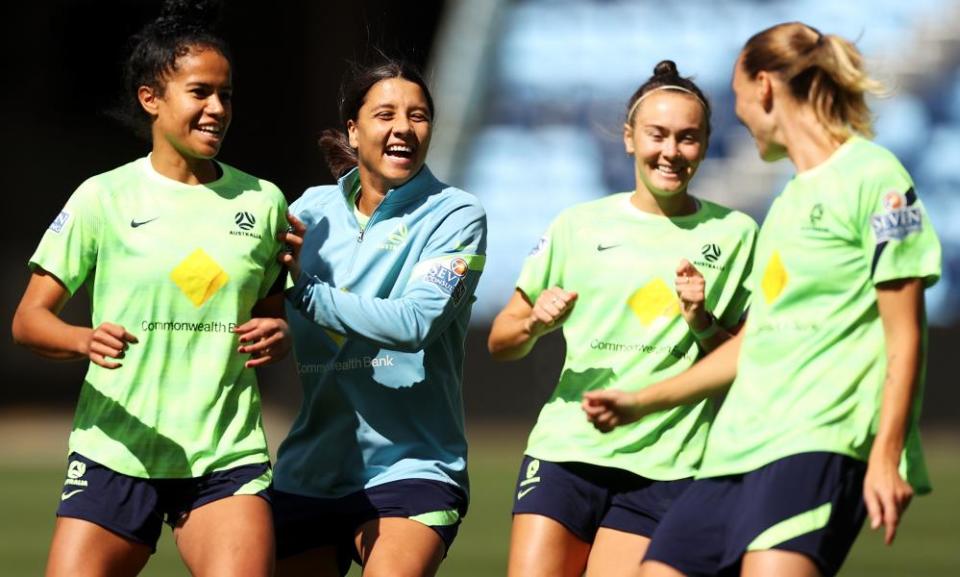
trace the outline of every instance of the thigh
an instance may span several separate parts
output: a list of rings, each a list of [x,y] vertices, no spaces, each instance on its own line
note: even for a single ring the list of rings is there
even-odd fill
[[[650,541],[648,537],[632,533],[602,527],[597,533],[588,559],[586,577],[639,577],[641,564]]]
[[[272,515],[269,504],[264,498],[253,495],[238,495],[217,500],[192,510],[181,519],[175,530],[175,539],[182,558],[192,574],[199,577],[217,575],[267,577],[273,573],[274,553],[274,540],[272,524]]]
[[[147,562],[152,552],[152,548],[145,544],[129,540],[94,523],[76,518],[61,517],[57,519],[46,568],[46,577],[124,577],[137,575]]]
[[[811,558],[804,554],[789,551],[775,550],[754,551],[746,553],[743,558],[741,573],[741,577],[764,577],[772,575],[779,577],[822,577],[822,574]]]
[[[363,576],[368,577],[434,577],[446,552],[446,546],[438,532],[423,523],[402,517],[383,517],[368,521],[359,527],[355,535],[355,544],[363,566]]]
[[[514,514],[512,525],[508,566],[508,577],[580,577],[586,567],[591,545],[576,535],[564,525],[552,518],[534,514]]]
[[[361,498],[354,500],[350,514],[351,524],[354,534],[366,523],[375,519],[400,518],[416,522],[429,528],[437,534],[444,545],[443,553],[445,557],[456,537],[463,517],[466,515],[468,500],[466,493],[459,487],[450,483],[424,479],[403,479],[371,487],[361,492]]]

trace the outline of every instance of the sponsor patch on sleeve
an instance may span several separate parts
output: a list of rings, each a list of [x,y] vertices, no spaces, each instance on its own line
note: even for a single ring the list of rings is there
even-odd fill
[[[455,305],[459,304],[466,292],[466,277],[471,271],[477,273],[484,269],[485,261],[485,255],[467,254],[460,254],[452,255],[448,254],[431,258],[418,262],[415,266],[411,275],[411,279],[420,279],[436,286],[445,294],[450,295]]]
[[[529,254],[530,257],[539,255],[546,249],[549,243],[549,237],[543,235],[538,241]]]
[[[464,294],[463,279],[469,269],[467,261],[460,257],[454,257],[448,260],[433,260],[422,276],[424,280],[440,288],[444,293],[452,296],[456,304]]]
[[[70,214],[66,210],[62,210],[49,226],[49,230],[59,234],[70,219]]]
[[[908,201],[904,194],[894,191],[885,194],[882,200],[883,211],[878,214],[871,216],[871,224],[878,243],[894,240],[901,240],[912,234],[921,232],[923,227],[923,214],[921,208]]]

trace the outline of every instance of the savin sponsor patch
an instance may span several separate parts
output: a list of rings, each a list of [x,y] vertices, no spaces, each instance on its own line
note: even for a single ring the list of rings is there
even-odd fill
[[[921,208],[914,204],[908,203],[904,195],[898,192],[892,191],[885,194],[882,200],[884,212],[871,216],[871,224],[878,243],[893,240],[901,240],[910,235],[922,231],[923,223],[923,216]]]

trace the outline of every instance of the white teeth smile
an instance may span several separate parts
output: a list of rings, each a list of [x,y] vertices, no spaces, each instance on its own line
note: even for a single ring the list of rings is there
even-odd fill
[[[666,176],[678,176],[678,171],[670,167],[659,166],[656,168],[657,172],[658,172]]]
[[[387,148],[387,153],[395,153],[412,154],[413,148],[409,146],[403,145],[392,145]]]
[[[199,126],[198,130],[205,133],[217,136],[221,135],[221,131],[219,127],[211,126]]]

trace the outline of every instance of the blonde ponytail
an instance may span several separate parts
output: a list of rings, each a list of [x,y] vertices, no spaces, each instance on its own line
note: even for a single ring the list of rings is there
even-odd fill
[[[741,65],[750,78],[754,78],[761,70],[777,73],[785,80],[796,98],[810,103],[818,119],[830,133],[839,140],[846,140],[852,131],[867,137],[873,137],[871,113],[866,102],[866,94],[883,94],[884,86],[867,75],[862,56],[850,41],[835,35],[824,35],[810,26],[797,22],[776,25],[755,35],[746,43],[742,53]]]

